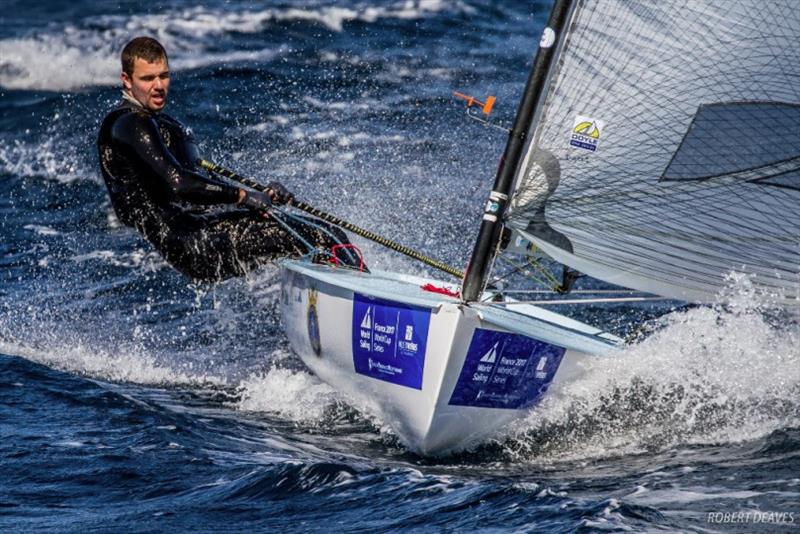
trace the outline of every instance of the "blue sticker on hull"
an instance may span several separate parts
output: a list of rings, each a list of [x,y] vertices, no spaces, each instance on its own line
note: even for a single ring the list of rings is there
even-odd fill
[[[353,361],[357,373],[400,385],[421,390],[425,355],[430,319],[430,309],[411,306],[395,302],[369,297],[355,293],[353,304],[352,331]]]
[[[498,408],[521,409],[534,405],[544,394],[552,380],[565,353],[566,349],[521,335],[482,329],[476,329],[469,347],[461,373],[449,403],[451,405]]]

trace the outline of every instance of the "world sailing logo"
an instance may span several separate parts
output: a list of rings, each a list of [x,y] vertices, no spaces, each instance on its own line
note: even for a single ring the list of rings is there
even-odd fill
[[[592,151],[596,151],[600,139],[605,125],[604,121],[597,120],[589,117],[579,115],[575,117],[570,139],[570,145]]]

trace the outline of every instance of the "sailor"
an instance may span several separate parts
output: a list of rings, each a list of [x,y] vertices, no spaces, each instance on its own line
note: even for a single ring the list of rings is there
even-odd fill
[[[167,53],[157,40],[147,37],[136,37],[122,51],[122,102],[102,122],[97,140],[102,172],[115,213],[123,224],[136,228],[172,266],[195,280],[214,281],[242,275],[271,259],[287,256],[300,256],[309,252],[309,245],[321,250],[330,250],[335,244],[348,244],[347,238],[341,230],[318,221],[295,217],[279,217],[272,212],[273,206],[289,203],[294,197],[281,183],[270,182],[266,193],[242,189],[204,174],[197,168],[199,153],[192,133],[178,121],[164,113],[170,81]]]

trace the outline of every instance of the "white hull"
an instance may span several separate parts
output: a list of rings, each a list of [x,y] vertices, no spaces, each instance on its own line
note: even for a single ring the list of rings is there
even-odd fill
[[[282,312],[286,331],[293,349],[311,370],[324,381],[356,400],[357,404],[378,414],[411,450],[424,455],[439,455],[468,448],[492,436],[497,430],[525,414],[543,395],[580,371],[580,360],[613,350],[618,340],[596,329],[554,313],[527,305],[513,306],[513,310],[489,303],[466,305],[454,298],[420,289],[428,281],[392,273],[360,273],[297,261],[282,263]]]

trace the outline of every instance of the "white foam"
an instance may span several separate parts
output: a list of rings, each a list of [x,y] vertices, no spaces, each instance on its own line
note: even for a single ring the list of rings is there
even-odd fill
[[[119,69],[116,55],[109,49],[93,50],[86,47],[69,45],[61,34],[45,34],[36,37],[0,40],[0,67],[0,87],[14,89],[71,90],[96,85],[110,85],[118,82],[118,73]]]
[[[366,99],[355,101],[325,101],[309,96],[305,96],[303,100],[318,109],[329,109],[338,111],[349,110],[373,110],[385,108],[385,105],[379,101],[374,99]]]
[[[123,16],[105,16],[89,18],[78,24],[68,24],[43,32],[0,40],[0,88],[69,91],[95,86],[119,84],[118,54],[121,47],[130,35],[153,35],[166,46],[175,69],[189,69],[226,63],[271,59],[278,51],[269,49],[220,53],[215,51],[222,35],[229,33],[259,33],[275,22],[304,21],[321,25],[339,33],[347,22],[373,23],[382,19],[418,19],[447,10],[470,12],[475,10],[461,1],[422,0],[400,2],[387,6],[364,6],[353,8],[326,6],[294,7],[236,11],[213,10],[200,7],[157,14]]]
[[[706,444],[739,442],[761,438],[779,429],[800,424],[798,397],[800,390],[800,331],[795,323],[776,328],[768,323],[759,302],[743,287],[747,296],[727,307],[703,307],[670,314],[661,319],[662,328],[643,341],[614,355],[590,360],[580,378],[552,391],[560,394],[547,397],[525,421],[514,447],[530,448],[559,457],[611,456],[671,447],[677,444]],[[536,439],[550,440],[546,444]]]
[[[286,369],[272,369],[264,375],[255,376],[241,382],[239,389],[241,398],[236,407],[244,411],[256,411],[277,413],[286,418],[299,422],[321,422],[327,409],[339,403],[341,399],[336,391],[308,373],[291,371]]]
[[[32,231],[40,235],[51,236],[60,235],[60,233],[54,229],[48,226],[40,225],[28,224],[23,227],[24,229]]]
[[[151,273],[167,266],[167,264],[157,251],[141,249],[141,248],[127,253],[122,253],[110,250],[96,250],[88,253],[75,255],[71,258],[73,262],[82,263],[93,261],[98,261],[115,266],[133,268],[142,268]]]
[[[33,347],[23,342],[17,342],[0,340],[0,352],[21,357],[52,368],[108,381],[146,385],[205,385],[225,386],[227,381],[223,378],[209,375],[194,375],[172,369],[159,362],[151,355],[140,349],[122,347],[113,352],[85,345],[73,340],[66,346]]]
[[[188,70],[216,64],[236,63],[260,61],[267,61],[279,55],[279,51],[273,50],[260,50],[256,51],[239,51],[223,53],[210,53],[206,54],[201,57],[183,57],[173,61],[173,67],[178,70]]]
[[[71,139],[65,141],[62,135],[58,134],[55,126],[51,125],[44,136],[39,141],[28,142],[18,139],[7,141],[0,137],[0,172],[21,176],[39,176],[66,184],[87,176],[97,176],[96,170],[89,172],[85,171],[80,163],[83,159],[78,156],[77,144]]]
[[[359,132],[351,135],[340,135],[337,142],[341,146],[346,146],[368,144],[380,144],[382,145],[396,143],[400,143],[408,141],[407,137],[400,135],[371,135],[363,132]]]
[[[283,126],[289,125],[292,120],[288,116],[282,115],[271,115],[266,117],[266,121],[243,127],[244,132],[259,132],[271,131]],[[298,114],[298,118],[304,118],[302,115]]]
[[[79,448],[83,447],[87,444],[79,441],[71,440],[64,440],[60,441],[51,442],[53,446],[69,448]]]
[[[702,488],[688,488],[680,489],[676,488],[651,490],[647,493],[637,492],[628,496],[638,504],[649,505],[662,505],[666,503],[695,503],[700,501],[709,500],[719,501],[724,500],[746,500],[765,495],[761,492],[747,491],[729,491],[720,487],[704,487]]]

